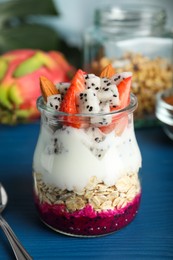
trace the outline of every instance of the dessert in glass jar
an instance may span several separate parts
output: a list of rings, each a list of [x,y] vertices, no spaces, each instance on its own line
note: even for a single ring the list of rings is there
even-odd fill
[[[43,96],[38,98],[37,104],[38,108],[41,113],[41,127],[38,142],[34,153],[33,166],[34,187],[35,203],[40,217],[43,222],[51,228],[61,233],[73,236],[95,236],[104,235],[119,230],[131,222],[136,215],[139,207],[141,195],[141,188],[138,173],[141,166],[141,156],[135,136],[133,122],[133,113],[137,106],[137,98],[130,93],[132,74],[129,72],[116,73],[110,64],[101,72],[100,77],[78,70],[70,83],[59,83],[56,86],[45,77],[40,77],[40,83]]]

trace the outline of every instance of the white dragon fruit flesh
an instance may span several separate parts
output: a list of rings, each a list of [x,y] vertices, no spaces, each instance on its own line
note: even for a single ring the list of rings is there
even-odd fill
[[[86,114],[91,114],[90,119],[91,126],[96,127],[106,126],[112,123],[112,116],[109,114],[111,109],[116,107],[120,105],[119,94],[117,86],[124,78],[130,77],[132,73],[126,72],[116,74],[110,78],[105,77],[101,78],[93,74],[84,74],[84,81],[85,87],[82,92],[77,93],[76,98],[76,103],[77,113]],[[48,107],[54,108],[55,110],[59,110],[62,101],[71,83],[59,83],[55,85],[60,94],[55,95],[48,97],[47,103]],[[92,115],[94,114],[100,114],[98,115]]]
[[[91,89],[87,89],[84,91],[79,93],[79,95],[77,97],[77,103],[78,111],[81,113],[98,113],[100,111],[99,100],[95,92]]]
[[[68,83],[60,83],[56,84],[56,88],[58,89],[61,95],[61,96],[63,100],[64,96],[66,93],[70,85],[70,83],[66,82]]]
[[[92,153],[92,154],[100,160],[103,158],[110,146],[110,142],[106,140],[107,136],[103,133],[102,133],[100,129],[96,127],[90,127],[86,129],[85,128],[85,133],[87,137],[88,138],[83,138],[83,143]]]
[[[85,76],[84,74],[85,82],[85,86],[86,90],[78,94],[77,100],[77,104],[78,112],[81,113],[109,113],[110,111],[110,107],[115,107],[119,105],[119,93],[115,83],[111,85],[111,79],[105,78],[107,77],[101,78],[98,77],[93,74],[86,74]],[[90,120],[91,124],[92,124],[97,127],[102,126],[104,126],[110,124],[112,119],[111,116],[105,115],[107,116],[91,116]]]
[[[51,141],[50,145],[46,147],[45,152],[45,153],[49,155],[54,154],[61,154],[66,153],[68,152],[67,148],[66,150],[63,144],[59,138],[55,136]]]
[[[130,72],[121,72],[123,73],[118,73],[111,77],[111,84],[114,84],[119,85],[119,84],[122,80],[131,76],[132,76],[132,73]]]
[[[61,102],[61,94],[58,94],[54,95],[48,96],[47,101],[47,106],[53,108],[55,109],[53,110],[59,110]]]
[[[104,78],[100,78],[101,88],[102,89],[107,87],[111,85],[111,79],[110,79],[106,77],[102,77]],[[114,82],[114,84],[115,84],[115,83]]]
[[[104,141],[106,136],[105,135],[99,128],[95,127],[90,127],[85,130],[85,131],[89,138],[90,138],[91,142],[95,144],[96,142],[96,144]]]
[[[96,147],[91,147],[90,150],[94,155],[95,156],[99,159],[102,159],[104,155],[106,152],[107,151],[102,148],[101,149]]]
[[[101,84],[100,77],[97,76],[93,74],[86,74],[85,76],[84,74],[85,84],[85,88],[87,89],[91,89],[95,91],[99,90],[101,86]]]
[[[112,118],[111,115],[101,115],[102,113],[106,113],[106,114],[110,112],[110,107],[108,102],[107,102],[100,104],[100,112],[99,110],[100,115],[99,116],[95,116],[91,117],[90,121],[92,125],[93,124],[96,127],[105,126],[111,123],[112,122]]]
[[[115,106],[119,105],[119,93],[117,88],[115,84],[113,85],[109,85],[105,87],[103,87],[99,92],[98,90],[98,95],[97,93],[99,99],[101,103],[104,102],[108,102],[111,107],[117,107]]]

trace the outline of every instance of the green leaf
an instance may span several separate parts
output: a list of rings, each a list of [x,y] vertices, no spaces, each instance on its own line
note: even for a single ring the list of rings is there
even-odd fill
[[[13,0],[9,1],[5,1],[1,3],[0,4],[0,22],[7,20],[12,17],[24,17],[30,15],[58,15],[58,11],[56,9],[53,1],[51,0]]]
[[[20,26],[3,30],[1,30],[0,37],[0,51],[3,52],[14,49],[25,49],[23,48],[40,49],[46,51],[53,49],[57,49],[59,40],[57,33],[54,30],[47,26],[39,25],[27,25],[25,24]]]

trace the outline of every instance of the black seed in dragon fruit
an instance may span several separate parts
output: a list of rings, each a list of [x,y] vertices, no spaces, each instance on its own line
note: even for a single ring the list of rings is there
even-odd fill
[[[85,76],[84,74],[85,84],[85,88],[87,89],[91,89],[95,91],[98,91],[100,89],[101,85],[100,77],[97,76],[93,74],[86,74]]]
[[[118,73],[111,77],[111,84],[114,84],[119,85],[119,84],[122,80],[131,76],[132,76],[132,73],[130,72],[121,72],[123,73]]]
[[[77,102],[78,112],[81,113],[98,113],[100,109],[99,102],[99,100],[95,92],[91,89],[88,89],[78,94],[77,98]]]
[[[70,83],[66,82],[68,83],[64,82],[66,83],[60,83],[56,84],[56,87],[59,91],[63,100],[64,96],[66,93],[70,85]]]
[[[111,79],[110,79],[106,77],[102,77],[104,78],[100,78],[101,84],[101,89],[102,89],[110,85],[111,85]]]
[[[59,110],[61,102],[61,94],[55,94],[57,95],[52,95],[47,97],[47,106],[53,108],[55,110]]]
[[[105,113],[109,113],[110,111],[110,106],[108,102],[106,103],[101,103],[100,106],[100,112],[99,110],[100,115],[99,116],[95,116],[91,117],[90,121],[93,126],[97,127],[109,125],[112,121],[112,119],[111,115],[101,115],[103,112],[103,114]]]
[[[49,155],[54,154],[59,154],[66,153],[68,152],[66,148],[65,148],[63,144],[59,139],[58,137],[54,136],[54,138],[52,138],[50,145],[46,147],[45,152],[45,153]]]
[[[102,148],[92,147],[91,146],[90,150],[93,154],[93,155],[99,159],[102,159],[103,158],[105,153],[106,153],[106,150]]]

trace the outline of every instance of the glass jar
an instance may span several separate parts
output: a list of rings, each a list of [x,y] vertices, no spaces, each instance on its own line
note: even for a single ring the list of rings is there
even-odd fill
[[[173,66],[172,62],[173,58],[173,38],[171,33],[165,29],[166,15],[165,11],[156,6],[130,5],[131,6],[125,5],[123,6],[105,6],[96,10],[95,15],[94,25],[85,32],[84,39],[84,69],[89,72],[99,75],[102,70],[107,64],[112,63],[117,72],[128,71],[132,71],[133,75],[132,92],[137,96],[139,105],[135,113],[135,122],[137,126],[152,125],[155,123],[154,109],[155,111],[155,94],[161,90],[167,89],[172,86],[173,74]]]
[[[161,123],[162,126],[164,131],[168,137],[172,140],[173,140],[173,88],[165,91],[159,92],[156,97],[156,116]]]
[[[33,170],[35,202],[40,217],[43,222],[51,228],[61,233],[73,236],[95,236],[104,235],[119,230],[131,222],[137,214],[141,196],[141,188],[138,173],[141,166],[141,156],[135,136],[133,122],[133,113],[137,105],[137,98],[131,93],[131,101],[128,107],[106,114],[80,114],[72,115],[52,110],[45,105],[42,97],[38,99],[37,104],[38,108],[41,113],[41,127],[38,142],[35,150],[33,162]],[[98,127],[96,123],[104,120],[111,122],[107,127]]]

